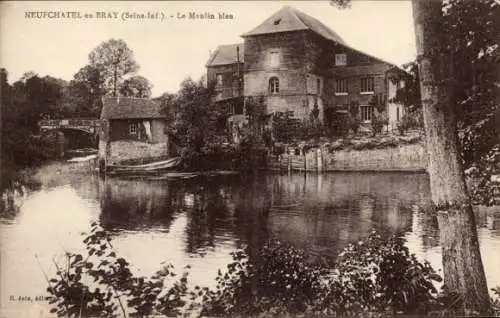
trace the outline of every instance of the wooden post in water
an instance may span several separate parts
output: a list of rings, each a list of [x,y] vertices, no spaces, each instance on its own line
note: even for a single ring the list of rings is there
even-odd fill
[[[318,148],[316,151],[317,161],[317,171],[321,173],[322,171],[323,173],[323,153],[322,148]]]

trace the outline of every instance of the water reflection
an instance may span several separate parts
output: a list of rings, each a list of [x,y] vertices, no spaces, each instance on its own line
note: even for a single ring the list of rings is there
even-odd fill
[[[407,238],[409,249],[422,259],[428,259],[434,267],[440,268],[439,234],[437,221],[430,209],[429,183],[427,174],[381,173],[334,173],[321,175],[309,174],[271,174],[174,181],[127,180],[118,178],[102,178],[87,173],[75,172],[61,165],[42,167],[37,175],[42,181],[41,188],[23,198],[18,212],[7,219],[2,216],[0,224],[2,245],[0,298],[2,307],[17,308],[23,304],[9,302],[7,298],[10,294],[21,295],[36,295],[45,291],[46,282],[33,255],[38,255],[42,268],[53,275],[52,258],[59,259],[66,249],[76,251],[83,249],[82,232],[89,231],[90,221],[98,219],[103,227],[113,234],[116,251],[131,262],[133,270],[143,275],[151,275],[165,260],[180,268],[188,264],[192,266],[190,278],[194,284],[212,285],[219,268],[224,268],[231,259],[229,253],[245,245],[249,245],[251,256],[272,237],[308,250],[318,260],[331,261],[346,244],[365,238],[373,229],[389,234],[400,232]],[[500,285],[500,278],[496,273],[500,265],[500,213],[497,208],[476,210],[479,238],[487,277],[490,287]]]
[[[224,178],[192,180],[188,182],[153,182],[108,178],[99,183],[100,202],[101,208],[100,220],[103,227],[111,231],[168,231],[174,220],[181,215],[186,218],[185,237],[185,253],[203,254],[221,242],[233,242],[237,248],[246,243],[257,250],[271,237],[286,241],[307,249],[318,255],[334,257],[343,246],[350,242],[364,238],[374,229],[388,234],[411,231],[415,209],[429,204],[428,181],[426,175],[420,174],[403,175],[399,174],[340,173],[329,175],[306,175],[299,174],[285,175],[273,174]],[[428,232],[437,233],[437,223],[427,222]]]

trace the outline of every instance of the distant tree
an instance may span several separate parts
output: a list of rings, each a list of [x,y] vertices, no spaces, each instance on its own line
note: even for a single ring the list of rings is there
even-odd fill
[[[1,179],[0,186],[0,190],[4,190],[14,184],[18,181],[18,173],[20,169],[39,162],[44,158],[44,154],[40,152],[40,149],[33,147],[32,137],[38,130],[38,122],[44,115],[48,114],[51,104],[57,101],[60,91],[55,79],[50,77],[42,78],[33,73],[16,82],[11,86],[8,82],[8,73],[6,69],[2,68],[0,72],[1,76],[1,107],[0,114],[1,126],[0,138],[1,136],[0,169]]]
[[[113,96],[117,96],[120,85],[123,81],[125,76],[134,74],[139,68],[139,66],[134,59],[133,52],[127,45],[125,41],[121,39],[111,39],[102,43],[89,54],[89,58],[90,66],[97,68],[103,75],[107,92],[112,94]]]
[[[99,117],[102,106],[102,100],[101,100],[105,90],[104,85],[104,77],[99,69],[90,65],[86,65],[77,72],[64,91],[64,98],[62,102],[62,107],[66,117]]]
[[[214,86],[205,87],[202,81],[195,82],[190,77],[181,83],[181,88],[169,105],[172,116],[170,116],[170,122],[167,126],[167,132],[178,149],[182,156],[186,165],[192,167],[196,165],[203,157],[211,154],[219,149],[221,145],[227,141],[227,118],[229,113],[229,109],[223,108],[212,102]]]
[[[420,92],[420,81],[418,71],[418,63],[414,60],[403,65],[403,69],[407,72],[409,76],[405,78],[404,85],[396,90],[395,97],[390,100],[390,102],[401,104],[405,107],[405,112],[413,112],[419,110],[422,108]],[[396,78],[389,78],[395,85],[400,79]]]
[[[33,77],[37,77],[39,76],[38,73],[37,73],[33,71],[27,71],[26,73],[25,71],[19,80],[21,82],[25,82],[29,79]]]
[[[123,81],[120,87],[120,94],[124,96],[130,97],[147,98],[151,98],[151,91],[152,85],[145,77],[141,76],[133,76]]]

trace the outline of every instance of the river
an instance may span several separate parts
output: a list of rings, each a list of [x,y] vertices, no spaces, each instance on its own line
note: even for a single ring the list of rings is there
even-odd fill
[[[407,247],[422,260],[426,259],[438,270],[441,261],[437,221],[428,211],[430,200],[428,175],[421,173],[357,173],[299,174],[260,173],[252,176],[238,176],[172,181],[127,180],[118,178],[103,178],[68,163],[53,163],[41,167],[34,176],[41,181],[41,188],[17,199],[18,210],[2,214],[0,221],[1,237],[0,282],[0,316],[46,316],[48,306],[45,301],[37,301],[35,296],[43,296],[47,287],[45,276],[55,276],[54,262],[63,263],[65,251],[84,252],[83,235],[89,231],[91,222],[96,220],[111,233],[117,253],[127,259],[136,273],[149,276],[159,269],[164,261],[171,262],[180,273],[185,265],[191,265],[190,281],[199,285],[212,286],[218,269],[224,269],[231,259],[229,253],[246,245],[257,249],[272,237],[305,249],[320,260],[334,258],[347,243],[364,239],[373,229],[385,233],[402,232],[407,240]],[[500,285],[500,213],[499,208],[476,208],[480,244],[489,287]]]

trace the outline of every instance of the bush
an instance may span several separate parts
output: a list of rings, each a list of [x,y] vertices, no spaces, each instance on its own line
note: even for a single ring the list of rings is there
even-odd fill
[[[276,241],[269,242],[258,254],[249,259],[245,250],[233,254],[233,263],[229,264],[227,273],[219,272],[218,283],[215,290],[206,290],[203,296],[202,313],[206,315],[298,314],[296,313],[353,315],[363,313],[425,313],[437,304],[437,292],[432,281],[442,281],[427,262],[421,263],[408,250],[404,245],[404,239],[398,236],[385,240],[374,232],[365,241],[350,245],[341,253],[333,270],[325,265],[311,264],[304,252]]]
[[[361,315],[379,316],[401,314],[427,314],[453,310],[459,302],[453,293],[439,297],[433,283],[442,280],[427,262],[420,263],[404,245],[405,241],[400,235],[386,239],[373,231],[366,240],[347,246],[339,255],[335,263],[317,263],[304,251],[278,241],[272,240],[258,251],[251,251],[247,248],[231,254],[233,259],[225,272],[219,270],[216,287],[212,289],[195,286],[193,291],[187,289],[187,272],[178,280],[166,284],[175,275],[170,264],[149,278],[134,276],[130,270],[128,262],[114,253],[109,236],[94,223],[91,232],[85,239],[87,255],[67,253],[67,264],[63,268],[57,264],[57,277],[49,280],[51,312],[61,316],[138,316],[196,314],[205,316],[308,315]],[[191,303],[187,303],[189,295]]]
[[[437,275],[428,262],[420,263],[404,244],[404,239],[398,235],[386,240],[373,231],[370,236],[364,241],[348,245],[338,257],[334,277],[330,283],[331,287],[328,297],[332,303],[336,304],[336,313],[353,314],[366,311],[370,312],[413,313],[426,313],[436,304],[437,292],[432,281],[441,282],[441,277]]]
[[[374,110],[371,123],[371,127],[373,136],[374,136],[381,133],[385,124],[386,126],[388,122],[387,114],[384,112],[380,112],[376,109],[374,109]]]
[[[407,131],[411,129],[422,129],[423,127],[423,115],[421,110],[417,110],[412,112],[408,111],[404,113],[402,117],[396,124],[396,126],[398,130],[400,135],[402,135]]]
[[[171,265],[167,265],[150,278],[134,276],[130,270],[128,261],[116,255],[111,244],[111,239],[104,230],[93,222],[91,232],[84,240],[86,247],[86,255],[66,253],[67,264],[61,266],[56,263],[57,270],[56,277],[48,280],[49,303],[53,306],[51,311],[59,316],[80,317],[108,317],[131,314],[133,316],[147,316],[155,314],[166,315],[178,315],[185,304],[183,297],[187,295],[187,273],[169,286],[165,285],[168,279],[176,276]]]
[[[255,315],[263,313],[284,314],[295,314],[307,311],[312,306],[314,299],[323,293],[322,277],[327,273],[325,268],[317,265],[309,264],[304,252],[286,244],[282,244],[278,241],[271,241],[253,258],[249,259],[248,249],[232,253],[233,261],[227,266],[228,270],[223,274],[220,270],[217,278],[217,287],[213,290],[207,290],[203,296],[202,315]]]

